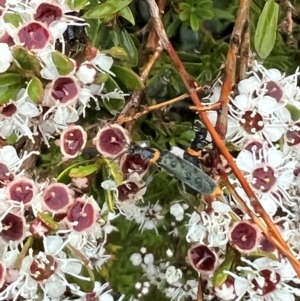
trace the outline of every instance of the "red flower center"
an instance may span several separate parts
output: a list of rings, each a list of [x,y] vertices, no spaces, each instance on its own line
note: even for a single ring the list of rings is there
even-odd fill
[[[50,40],[50,33],[46,27],[45,26],[38,22],[31,22],[19,30],[18,35],[19,38],[21,43],[24,43],[24,47],[28,48],[30,50],[35,50],[44,49],[48,44]]]

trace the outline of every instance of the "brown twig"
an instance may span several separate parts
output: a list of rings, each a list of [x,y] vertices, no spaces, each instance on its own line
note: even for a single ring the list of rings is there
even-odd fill
[[[201,277],[199,277],[198,284],[197,299],[196,301],[203,301],[203,298],[202,285]]]
[[[149,73],[151,69],[160,55],[162,48],[158,44],[159,37],[157,36],[157,32],[150,29],[153,27],[152,20],[148,24],[148,28],[150,31],[146,44],[146,49],[155,51],[144,68],[140,76],[141,82],[145,83]],[[118,120],[123,119],[128,116],[132,116],[136,114],[141,103],[141,97],[144,91],[139,91],[133,93],[130,100],[127,103],[122,110],[122,111],[118,117]],[[166,0],[159,0],[158,3],[160,11],[163,12],[166,5]],[[128,122],[125,126],[128,131],[131,132],[134,126],[134,119]]]
[[[277,246],[281,253],[287,257],[300,278],[300,264],[294,256],[278,230],[259,202],[255,194],[243,176],[242,172],[240,171],[231,155],[225,146],[223,141],[211,123],[205,111],[199,111],[199,114],[205,126],[206,126],[212,137],[213,142],[227,161],[236,177],[240,182],[245,192],[249,198],[257,214],[263,218],[268,227],[268,228],[261,229],[269,239]],[[146,0],[149,5],[149,10],[152,17],[155,28],[160,38],[160,42],[162,46],[168,53],[179,73],[186,87],[190,93],[193,103],[200,108],[203,106],[195,90],[196,85],[192,80],[186,71],[183,65],[168,39],[162,23],[159,17],[157,5],[154,0]],[[247,20],[241,20],[241,15],[245,17],[248,14],[244,13],[249,10],[250,1],[245,0],[241,0],[238,19],[242,25]],[[226,59],[236,63],[235,47],[231,47],[228,55]],[[235,28],[235,32],[237,40],[235,44],[240,42],[239,38],[241,35],[241,27]],[[228,83],[233,82],[232,78],[229,73],[228,76],[225,89],[231,89],[233,85],[228,85]],[[228,103],[228,98],[224,96],[231,94],[226,90],[223,94],[223,99]],[[232,67],[236,68],[235,64],[231,64],[226,68],[228,73]]]
[[[138,108],[140,104],[140,99],[141,93],[139,90],[138,92],[134,92],[131,97],[131,98],[123,108],[118,118],[118,120],[122,119],[126,116],[131,115],[132,108],[133,109],[134,109]],[[162,49],[158,48],[154,53],[150,59],[139,77],[144,84],[146,80],[151,69],[155,63],[160,54]]]
[[[249,62],[250,42],[250,34],[249,29],[249,25],[248,22],[245,26],[245,29],[242,36],[242,40],[240,50],[240,55],[238,67],[238,72],[237,81],[241,81],[241,80],[245,79],[246,75],[247,70],[248,72]]]
[[[225,63],[223,83],[221,91],[220,101],[222,105],[221,111],[219,109],[216,125],[216,130],[219,134],[222,140],[224,140],[227,132],[227,126],[228,104],[230,95],[236,79],[236,67],[237,63],[236,59],[240,49],[242,38],[245,28],[246,23],[249,18],[249,12],[251,0],[241,0],[240,3],[234,28],[230,39],[229,50],[226,59]]]
[[[145,109],[141,112],[136,113],[134,116],[122,117],[124,118],[119,117],[116,122],[117,123],[122,124],[126,122],[129,122],[133,120],[136,120],[144,115],[149,113],[149,112],[157,110],[175,103],[187,98],[191,96],[187,93],[186,93],[177,97],[162,103],[154,105],[149,107],[145,107]],[[220,107],[218,103],[211,105],[201,109],[205,110],[214,110]],[[193,106],[188,107],[192,110],[197,110],[200,109],[194,106]],[[202,87],[199,87],[195,89],[198,91],[202,89]]]

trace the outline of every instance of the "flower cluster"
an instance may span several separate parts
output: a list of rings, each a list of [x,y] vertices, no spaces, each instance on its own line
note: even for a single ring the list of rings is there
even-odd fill
[[[240,198],[254,211],[254,205],[221,158],[209,157],[212,153],[209,147],[190,162],[196,171],[199,165],[218,182],[220,169],[227,172],[228,180],[237,193],[231,194],[222,185],[209,195],[202,196],[180,184],[170,170],[158,171],[151,163],[157,159],[155,150],[149,147],[144,152],[154,160],[146,160],[143,154],[129,152],[132,142],[139,139],[117,124],[100,121],[97,134],[87,117],[90,109],[97,112],[110,101],[124,100],[125,95],[112,79],[124,67],[112,69],[114,62],[112,52],[99,50],[87,42],[80,56],[72,58],[67,49],[74,27],[83,31],[90,25],[82,18],[82,10],[88,10],[89,1],[38,0],[20,1],[9,0],[0,2],[0,85],[5,87],[0,94],[0,139],[4,146],[0,150],[0,300],[69,301],[74,300],[99,301],[141,301],[158,292],[168,300],[177,301],[206,299],[271,301],[291,300],[300,295],[300,281],[290,262],[277,249],[269,238],[240,206]],[[289,77],[275,69],[268,69],[255,61],[253,68],[245,79],[239,82],[230,96],[226,142],[239,151],[234,160],[262,206],[287,243],[296,259],[300,258],[300,230],[296,223],[300,223],[299,180],[300,130],[300,89],[298,85],[299,69]],[[41,140],[49,147],[54,140],[63,161],[54,168],[61,169],[57,178],[44,178],[36,173],[31,174],[24,169],[24,162],[38,155],[43,156],[42,149],[20,155],[10,143]],[[205,103],[211,105],[219,100],[222,82],[218,79]],[[216,124],[217,112],[213,111],[207,113],[212,123]],[[117,8],[104,0],[107,10],[114,14]],[[115,30],[112,35],[115,40],[127,38]],[[182,148],[172,153],[186,161]],[[123,6],[119,13],[126,19],[131,17]],[[185,173],[186,178],[193,178],[189,173]]]
[[[91,100],[96,103],[96,108],[99,109],[99,100],[114,98],[115,99],[124,99],[124,94],[120,91],[107,91],[104,82],[97,80],[101,74],[115,75],[109,70],[112,66],[114,59],[93,47],[87,49],[87,53],[80,63],[64,55],[66,33],[69,26],[83,28],[87,25],[82,18],[76,16],[76,11],[70,8],[65,1],[55,0],[49,2],[31,0],[33,1],[5,1],[0,7],[0,34],[1,68],[0,72],[11,76],[13,85],[10,92],[1,100],[0,115],[0,137],[7,140],[13,133],[19,138],[25,136],[34,141],[34,136],[40,135],[47,144],[49,139],[60,133],[71,124],[78,121],[80,115],[85,116],[86,108],[90,107]],[[23,83],[29,73],[30,77]],[[15,71],[17,65],[19,73]]]

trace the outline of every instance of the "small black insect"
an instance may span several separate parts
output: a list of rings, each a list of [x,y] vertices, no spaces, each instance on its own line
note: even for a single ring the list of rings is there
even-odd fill
[[[210,194],[215,190],[216,184],[212,178],[211,178],[197,166],[186,160],[177,156],[173,153],[167,150],[160,152],[158,150],[147,147],[136,146],[129,147],[129,152],[132,154],[139,154],[144,160],[149,162],[154,163],[161,167],[168,173],[181,181],[198,192],[205,194]]]
[[[186,160],[197,166],[201,165],[201,161],[202,153],[203,150],[210,142],[206,140],[207,134],[208,132],[206,128],[203,127],[199,129],[195,128],[195,137],[192,142],[189,148],[184,152],[183,157]]]

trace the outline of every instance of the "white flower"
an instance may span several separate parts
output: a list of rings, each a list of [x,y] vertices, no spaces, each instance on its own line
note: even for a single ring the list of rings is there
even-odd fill
[[[139,230],[140,228],[142,232],[146,229],[147,230],[155,230],[158,236],[158,232],[157,227],[159,221],[163,219],[163,215],[160,215],[160,211],[162,210],[162,206],[157,203],[154,205],[150,205],[143,207],[139,207],[139,211],[134,217],[136,223],[140,224]]]
[[[97,51],[97,54],[94,59],[93,59],[89,62],[92,63],[96,69],[102,73],[108,73],[114,76],[115,76],[114,73],[109,70],[112,66],[113,64],[113,59],[105,54],[101,53],[99,52],[101,51]]]
[[[256,259],[252,262],[243,258],[240,259],[248,264],[248,266],[238,267],[239,276],[231,272],[226,272],[235,279],[234,284],[235,292],[238,297],[235,301],[241,300],[246,292],[249,294],[250,300],[257,301],[267,301],[287,300],[291,301],[294,300],[294,295],[300,296],[300,290],[289,285],[288,282],[292,282],[299,283],[299,279],[297,278],[296,273],[290,264],[286,259],[283,259],[279,262],[266,257]]]
[[[178,281],[180,279],[181,279],[183,274],[182,273],[181,269],[176,269],[175,266],[169,266],[166,271],[165,276],[168,283],[171,284]]]
[[[32,125],[32,118],[36,117],[41,113],[38,109],[29,98],[27,93],[23,88],[19,93],[16,100],[9,103],[0,107],[0,135],[5,139],[9,137],[13,132],[19,137],[25,136],[34,142],[34,134],[31,129]]]
[[[76,291],[75,285],[69,284],[65,278],[65,273],[84,280],[90,280],[79,275],[83,266],[79,260],[66,258],[66,254],[62,250],[66,244],[59,236],[49,236],[43,238],[44,248],[44,252],[41,251],[34,255],[31,248],[28,255],[23,259],[21,268],[19,274],[19,278],[14,282],[7,286],[0,294],[0,300],[5,300],[14,297],[21,296],[27,300],[36,298],[38,290],[42,289],[45,297],[54,298],[60,297],[65,291],[67,286]]]
[[[174,216],[177,221],[182,221],[184,217],[184,210],[180,203],[175,203],[170,206],[170,214]]]
[[[185,239],[189,242],[194,242],[205,243],[206,238],[208,241],[208,247],[218,247],[225,246],[228,241],[228,236],[229,226],[231,222],[231,218],[229,213],[230,207],[225,204],[222,205],[218,204],[220,202],[213,202],[214,212],[206,213],[205,211],[199,212],[201,213],[194,212],[190,215],[190,219],[188,225],[188,232]]]
[[[140,253],[135,253],[130,256],[130,260],[134,266],[139,266],[142,262],[143,261],[142,257]]]
[[[18,172],[23,162],[27,159],[32,155],[34,154],[38,155],[40,153],[36,151],[34,151],[29,153],[25,152],[22,158],[19,157],[17,153],[15,148],[13,146],[7,145],[8,146],[3,146],[0,150],[0,164],[1,164],[5,165],[8,169],[10,171],[14,172]]]
[[[290,197],[286,190],[293,184],[294,178],[293,170],[298,162],[292,158],[291,154],[285,155],[274,147],[268,148],[264,146],[260,150],[251,152],[247,150],[242,150],[239,154],[236,160],[237,165],[244,174],[245,177],[256,192],[260,202],[268,214],[274,215],[278,207],[281,207],[284,211],[289,212],[288,207],[294,205]]]
[[[11,62],[13,61],[13,57],[8,45],[4,43],[0,43],[0,54],[1,52],[0,61],[0,73],[2,73],[6,71],[10,66]]]

